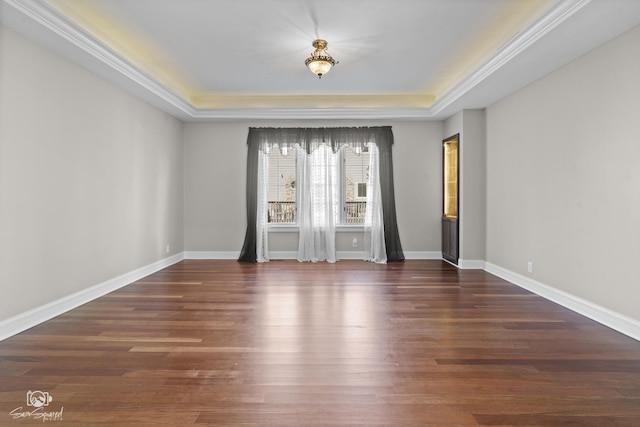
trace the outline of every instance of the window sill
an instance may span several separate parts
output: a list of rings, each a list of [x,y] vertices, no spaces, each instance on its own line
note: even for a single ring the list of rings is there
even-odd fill
[[[297,233],[299,230],[299,228],[297,224],[274,224],[272,225],[268,225],[267,227],[267,231],[270,232],[282,233],[295,232]]]
[[[268,225],[267,228],[268,232],[279,233],[287,233],[298,232],[299,228],[297,224],[275,224],[273,225]],[[360,232],[364,231],[364,225],[336,225],[336,232]]]
[[[336,232],[360,232],[364,231],[364,225],[355,225],[351,224],[353,225],[340,225],[336,226]]]

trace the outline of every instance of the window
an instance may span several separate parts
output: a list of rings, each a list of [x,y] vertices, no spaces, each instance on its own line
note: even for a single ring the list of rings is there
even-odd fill
[[[350,147],[344,147],[339,152],[339,161],[342,166],[338,170],[338,182],[341,206],[337,211],[339,217],[335,219],[337,224],[350,225],[363,224],[366,210],[367,184],[369,177],[369,162],[370,158],[368,146],[361,150],[355,150]],[[296,157],[294,153],[283,154],[280,149],[276,148],[268,153],[268,198],[267,221],[271,224],[297,224]],[[326,182],[316,182],[316,186],[326,186]]]
[[[290,153],[283,155],[280,150],[276,148],[270,151],[268,158],[268,207],[267,209],[268,223],[281,224],[296,224],[296,158],[294,154]]]
[[[370,156],[368,146],[362,150],[346,147],[342,149],[344,167],[342,176],[344,201],[342,224],[363,224],[366,210],[366,193],[367,183],[369,179],[369,166]]]

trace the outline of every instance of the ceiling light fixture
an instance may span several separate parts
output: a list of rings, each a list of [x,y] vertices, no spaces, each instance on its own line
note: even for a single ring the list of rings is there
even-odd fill
[[[305,60],[305,65],[315,74],[320,78],[325,74],[337,63],[326,51],[328,43],[324,40],[318,39],[311,43],[315,50],[310,57]]]

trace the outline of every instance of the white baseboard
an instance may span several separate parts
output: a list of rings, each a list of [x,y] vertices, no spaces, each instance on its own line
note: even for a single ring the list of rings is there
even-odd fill
[[[7,319],[0,322],[0,341],[24,331],[50,319],[91,301],[158,271],[176,263],[183,259],[183,252],[164,259],[163,259],[88,288],[35,308]]]
[[[438,251],[404,251],[405,259],[408,260],[442,260],[442,252]]]
[[[238,259],[240,252],[210,251],[186,251],[184,254],[184,259],[216,259],[221,260]],[[442,259],[442,253],[439,251],[405,251],[404,254],[406,260],[425,260]],[[282,259],[297,259],[297,251],[269,251],[269,258],[273,260]],[[363,251],[338,251],[336,254],[337,259],[366,259]],[[478,268],[476,267],[467,267],[470,268]]]
[[[485,261],[481,260],[467,260],[459,259],[458,262],[458,267],[461,269],[479,269],[484,270],[486,265]]]
[[[365,260],[366,256],[365,252],[361,251],[340,251],[336,252],[336,258],[339,260]]]
[[[441,252],[409,251],[404,253],[406,260],[422,260],[441,259]],[[339,260],[362,260],[366,259],[366,254],[362,251],[338,251],[335,257]],[[270,259],[297,259],[297,251],[288,252],[282,251],[284,252],[270,252]]]
[[[297,258],[297,251],[270,251],[269,254],[269,259],[272,260],[296,260]]]
[[[240,255],[240,251],[184,251],[184,259],[195,259],[228,260],[237,260]]]
[[[365,256],[364,252],[358,251],[337,251],[336,256],[337,260],[364,260]],[[273,251],[269,253],[270,260],[296,260],[298,256],[297,251]]]
[[[637,340],[640,341],[640,322],[636,320],[623,315],[578,297],[555,288],[536,281],[493,264],[487,262],[484,270],[511,283],[528,290],[538,295],[567,308],[575,312]]]

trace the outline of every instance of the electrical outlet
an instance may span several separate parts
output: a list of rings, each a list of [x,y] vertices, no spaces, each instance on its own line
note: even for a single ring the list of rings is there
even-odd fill
[[[528,273],[533,273],[533,262],[529,261],[527,264],[527,269]]]
[[[167,254],[170,253],[170,244],[167,244],[166,247],[166,252]]]
[[[357,248],[358,247],[358,243],[357,238],[354,238],[352,242],[352,246],[353,248]]]

